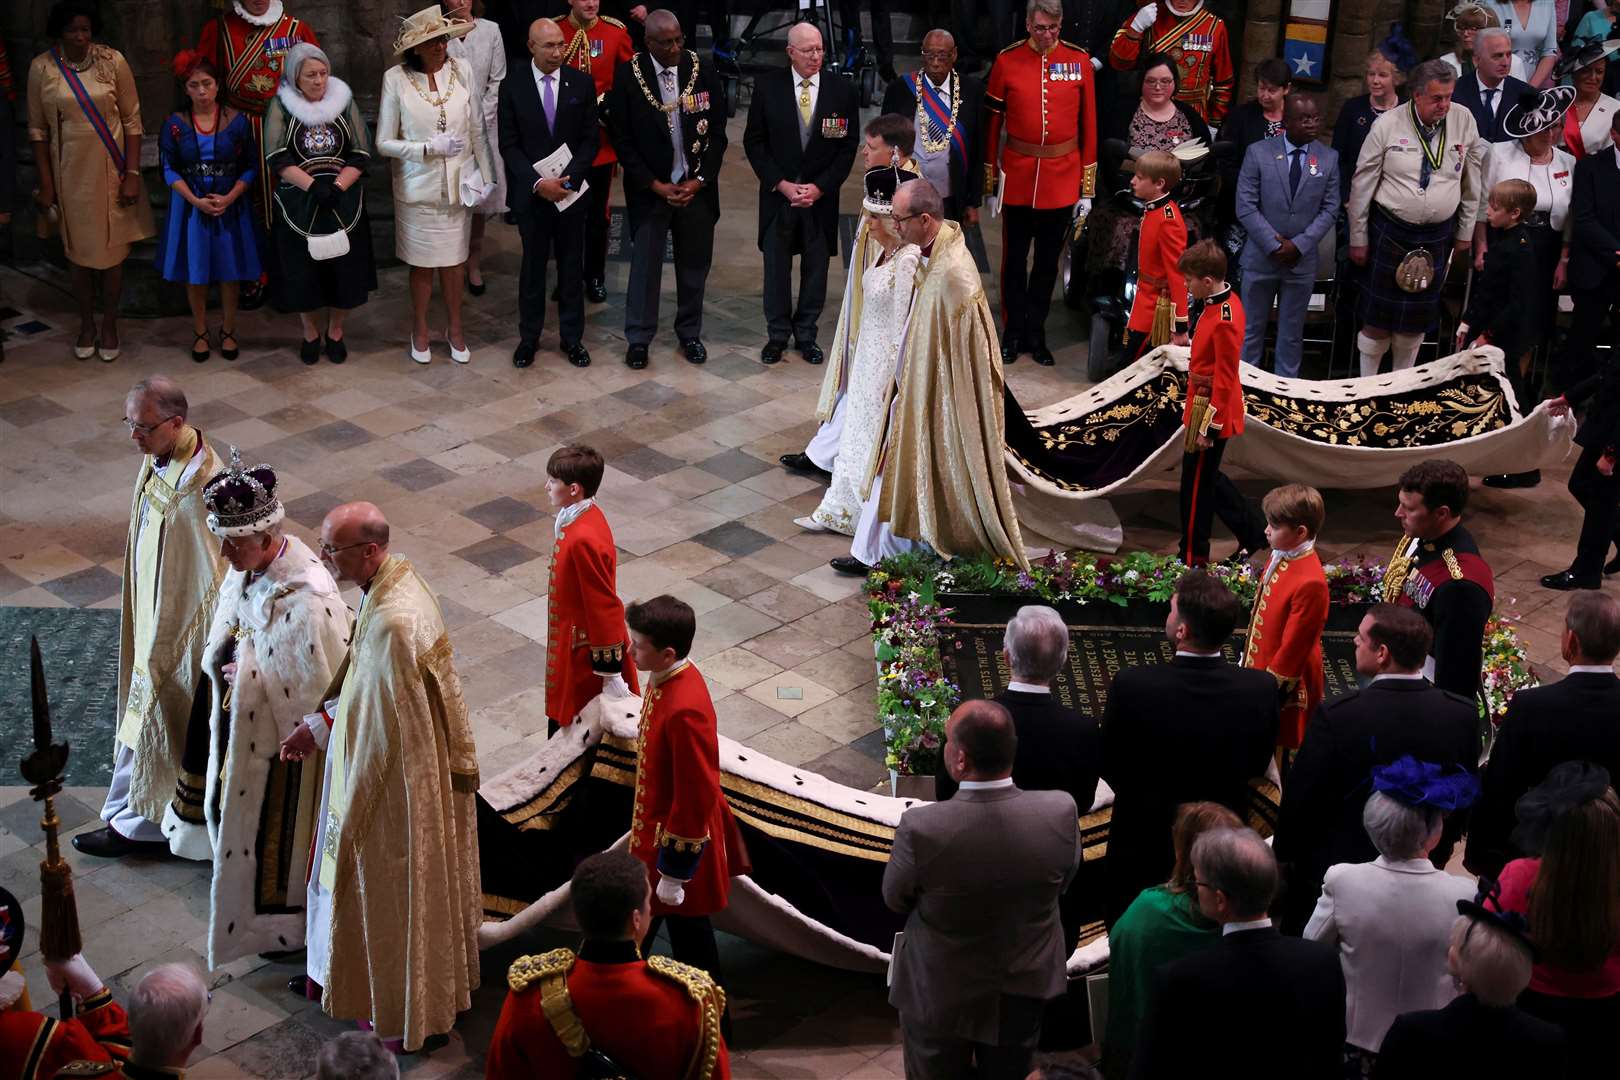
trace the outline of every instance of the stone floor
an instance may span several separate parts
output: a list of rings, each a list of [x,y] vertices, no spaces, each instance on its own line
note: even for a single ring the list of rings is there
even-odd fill
[[[662,338],[644,372],[621,365],[623,262],[610,265],[610,302],[589,312],[590,369],[569,368],[550,334],[534,368],[514,370],[516,241],[511,228],[491,226],[487,295],[467,300],[471,366],[452,366],[441,338],[429,368],[407,360],[404,271],[384,270],[381,291],[349,322],[350,362],[306,368],[296,360],[297,323],[261,311],[240,318],[241,359],[192,365],[187,319],[126,323],[124,356],[115,364],[73,362],[71,296],[47,268],[0,271],[0,324],[12,330],[0,384],[0,607],[116,608],[135,454],[119,419],[130,382],[157,371],[182,379],[197,423],[213,441],[277,468],[292,530],[308,540],[330,506],[361,497],[379,504],[395,528],[394,550],[409,557],[441,594],[486,774],[505,770],[544,740],[542,671],[551,522],[542,487],[546,457],[564,441],[593,443],[610,462],[600,497],[620,545],[619,590],[628,599],[670,591],[696,608],[700,628],[693,654],[715,688],[721,731],[772,756],[865,789],[884,781],[869,635],[859,581],[832,574],[825,562],[848,549],[839,537],[801,533],[791,521],[817,504],[820,486],[774,464],[808,437],[821,373],[797,357],[765,369],[752,178],[741,151],[739,119],[721,178],[725,204],[705,311],[709,364],[692,367]],[[898,1077],[896,1022],[880,981],[816,968],[731,939],[724,943],[737,1015],[738,1077]],[[177,862],[97,863],[72,851],[89,961],[119,990],[160,960],[199,959],[208,909],[205,868]],[[1468,517],[1497,572],[1500,608],[1514,614],[1537,667],[1555,678],[1563,602],[1535,579],[1567,564],[1579,518],[1559,468],[1538,489],[1507,493],[1478,488]],[[198,1076],[300,1076],[307,1072],[315,1043],[340,1028],[283,990],[290,965],[248,962],[218,970]],[[1330,492],[1325,552],[1383,557],[1395,541],[1392,492]],[[1084,326],[1058,303],[1049,326],[1059,365],[1047,370],[1021,360],[1007,376],[1027,407],[1046,405],[1083,387]],[[414,1075],[476,1075],[500,1001],[507,954],[485,957],[485,986],[448,1050],[408,1061]],[[37,910],[38,817],[21,787],[0,785],[0,880]],[[1173,549],[1175,496],[1167,487],[1117,499],[1131,548]],[[93,827],[104,788],[74,786],[58,806],[68,830]],[[0,761],[14,762],[23,722],[17,699],[0,736]],[[829,341],[844,273],[834,264],[822,340]],[[991,266],[999,259],[999,228],[986,223]],[[840,194],[847,213],[859,206],[854,180]],[[49,1001],[35,958],[36,1001]]]

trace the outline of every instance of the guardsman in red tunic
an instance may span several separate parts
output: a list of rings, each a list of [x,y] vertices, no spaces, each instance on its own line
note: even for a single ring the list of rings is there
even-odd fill
[[[570,446],[558,449],[547,462],[546,493],[557,510],[548,595],[549,625],[545,708],[550,735],[568,724],[601,692],[615,699],[627,697],[638,690],[635,671],[629,653],[623,606],[616,588],[616,546],[604,514],[593,502],[606,466],[600,454],[590,447]]]
[[[1186,249],[1187,231],[1178,205],[1168,195],[1182,176],[1178,159],[1163,151],[1147,151],[1136,159],[1131,184],[1134,196],[1145,204],[1138,240],[1138,270],[1135,294],[1127,325],[1125,363],[1132,363],[1148,350],[1165,344],[1188,345],[1187,288],[1178,263]]]
[[[1269,491],[1262,502],[1266,538],[1272,549],[1251,612],[1242,665],[1267,671],[1278,681],[1280,700],[1279,744],[1288,750],[1299,749],[1306,726],[1324,695],[1322,639],[1329,607],[1329,588],[1315,544],[1326,511],[1319,491],[1303,484],[1287,484]]]
[[[12,966],[21,947],[24,927],[21,906],[10,892],[0,889],[0,1036],[0,1080],[47,1080],[74,1062],[96,1063],[101,1073],[111,1073],[130,1058],[131,1045],[127,1014],[80,955],[59,963],[45,961],[51,983],[64,987],[73,994],[76,1004],[74,1017],[62,1021],[29,1009],[24,973]]]
[[[284,55],[301,42],[319,46],[315,32],[307,24],[284,13],[283,0],[232,0],[226,9],[204,25],[196,50],[211,61],[224,76],[224,103],[247,115],[261,157],[253,190],[259,230],[267,231],[271,222],[271,195],[275,180],[263,162],[263,122],[266,110],[280,87]],[[262,282],[243,285],[241,307],[248,311],[262,304]]]
[[[1011,364],[1021,352],[1029,352],[1037,363],[1050,366],[1055,360],[1046,344],[1045,325],[1060,258],[1076,213],[1088,214],[1095,186],[1097,156],[1094,69],[1088,52],[1060,39],[1063,16],[1060,0],[1038,0],[1025,19],[1029,37],[1002,50],[994,62],[985,92],[986,195],[999,194],[1004,228],[1001,272],[1002,362]],[[998,147],[1002,180],[997,193],[996,166]],[[1033,242],[1033,264],[1025,266]],[[999,140],[1005,129],[1005,147]]]
[[[1245,321],[1242,306],[1226,279],[1226,255],[1213,240],[1203,240],[1186,251],[1178,262],[1189,292],[1205,304],[1192,338],[1184,416],[1185,446],[1180,488],[1181,529],[1180,558],[1191,567],[1208,563],[1212,517],[1217,515],[1239,540],[1239,554],[1256,551],[1267,542],[1263,518],[1219,468],[1227,441],[1243,433],[1245,408],[1239,369]]]
[[[563,63],[591,76],[596,86],[599,115],[617,66],[633,58],[634,48],[627,26],[618,19],[599,14],[601,0],[569,0],[570,14],[556,19],[566,42]],[[616,170],[617,159],[604,122],[599,146],[588,180],[589,186],[584,259],[585,295],[593,303],[606,302],[605,270],[610,218],[609,193]]]
[[[636,665],[648,675],[637,740],[637,764],[629,848],[648,868],[655,884],[654,917],[667,922],[675,958],[708,971],[723,985],[710,916],[727,906],[732,876],[748,873],[747,854],[720,785],[717,720],[705,679],[687,658],[695,631],[695,614],[686,603],[667,595],[630,605],[626,613]]]
[[[686,1080],[728,1080],[729,1058],[721,1030],[726,995],[705,972],[662,956],[641,957],[638,946],[651,927],[651,892],[644,864],[629,854],[614,851],[595,854],[581,862],[570,882],[571,905],[585,937],[577,955],[566,948],[517,959],[509,968],[507,997],[487,1052],[485,1080],[517,1080],[584,1075],[580,1067],[588,1055],[599,1055],[618,1068],[589,1073]]]
[[[1175,97],[1192,108],[1213,128],[1220,124],[1231,106],[1236,79],[1225,24],[1220,17],[1205,9],[1203,0],[1181,1],[1180,7],[1170,0],[1158,3],[1150,2],[1135,12],[1115,34],[1109,53],[1109,65],[1120,72],[1134,69],[1147,55],[1166,54],[1178,67],[1178,88]]]

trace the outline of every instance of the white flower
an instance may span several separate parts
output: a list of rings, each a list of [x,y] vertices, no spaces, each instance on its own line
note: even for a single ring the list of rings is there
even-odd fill
[[[1132,569],[1125,572],[1122,578],[1124,581],[1133,582],[1139,579],[1140,575],[1137,570]]]

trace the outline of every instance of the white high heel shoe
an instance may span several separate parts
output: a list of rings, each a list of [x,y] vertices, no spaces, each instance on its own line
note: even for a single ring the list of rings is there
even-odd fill
[[[409,351],[410,359],[418,364],[425,365],[431,363],[431,353],[429,349],[425,348],[421,350],[417,349],[414,342],[414,335],[410,337]]]
[[[463,347],[459,349],[451,342],[449,333],[447,329],[445,336],[446,342],[450,350],[451,359],[456,363],[465,365],[469,363],[471,358],[471,353],[469,348]]]

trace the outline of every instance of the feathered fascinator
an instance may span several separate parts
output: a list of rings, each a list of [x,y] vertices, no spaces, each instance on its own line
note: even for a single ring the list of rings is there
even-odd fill
[[[1466,808],[1474,802],[1479,793],[1479,780],[1456,765],[1453,772],[1439,764],[1420,761],[1411,755],[1406,755],[1389,764],[1374,767],[1372,774],[1373,788],[1410,807],[1428,807],[1447,812]]]
[[[1561,763],[1550,770],[1543,782],[1520,797],[1515,807],[1517,825],[1510,838],[1512,844],[1519,850],[1533,856],[1539,856],[1545,848],[1550,831],[1559,818],[1574,808],[1601,796],[1611,783],[1610,773],[1603,767],[1589,762],[1576,760]]]
[[[1421,61],[1416,48],[1406,35],[1399,22],[1390,23],[1389,33],[1377,46],[1378,52],[1391,62],[1398,72],[1405,72],[1416,66]]]
[[[184,83],[199,64],[206,61],[207,57],[195,50],[185,49],[175,55],[171,62],[171,67],[174,77]]]

